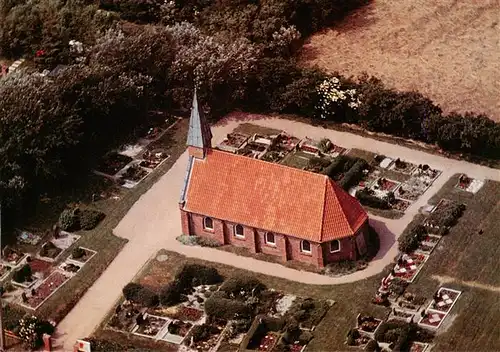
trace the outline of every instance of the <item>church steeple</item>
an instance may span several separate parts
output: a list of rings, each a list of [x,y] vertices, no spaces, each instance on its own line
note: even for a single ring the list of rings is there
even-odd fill
[[[187,139],[187,144],[190,155],[199,158],[204,158],[206,154],[207,150],[211,148],[211,143],[212,135],[210,127],[204,116],[203,111],[199,109],[196,90],[195,87],[189,125],[189,129]]]

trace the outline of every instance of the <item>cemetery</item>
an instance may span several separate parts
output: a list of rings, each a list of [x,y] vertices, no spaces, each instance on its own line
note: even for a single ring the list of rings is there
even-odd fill
[[[117,150],[111,151],[103,157],[93,173],[108,178],[123,187],[129,189],[135,187],[155,169],[171,156],[165,151],[163,138],[166,138],[166,132],[180,120],[176,117],[171,117],[165,118],[162,114],[158,114],[157,121],[153,120],[150,124],[134,132],[136,141],[130,144],[126,144]]]
[[[182,346],[181,351],[214,351],[222,344],[235,350],[280,351],[284,350],[302,351],[314,335],[315,328],[321,321],[330,308],[333,302],[300,297],[283,293],[267,287],[255,278],[243,276],[224,278],[213,268],[197,264],[184,264],[170,281],[162,283],[154,289],[140,283],[131,283],[123,288],[124,298],[110,313],[103,331],[107,329],[117,332],[131,333],[141,339],[151,339],[172,345]]]
[[[316,140],[307,137],[301,140],[283,131],[278,132],[250,124],[244,124],[228,135],[217,147],[221,150],[301,169],[313,172],[326,174],[348,190],[350,194],[357,197],[363,205],[368,206],[370,210],[381,209],[394,213],[376,213],[382,216],[394,217],[401,216],[411,204],[426,191],[441,172],[430,168],[426,165],[416,165],[402,160],[389,158],[364,151],[352,151],[335,144],[328,139]],[[364,164],[355,165],[363,160]],[[345,175],[349,176],[343,181]]]

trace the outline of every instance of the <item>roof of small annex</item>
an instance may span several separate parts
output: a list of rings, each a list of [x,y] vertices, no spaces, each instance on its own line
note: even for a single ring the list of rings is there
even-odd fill
[[[204,159],[192,158],[189,179],[186,186],[184,210],[190,212],[276,233],[284,234],[316,242],[324,242],[347,237],[354,235],[365,222],[368,216],[357,200],[346,192],[327,176],[222,151],[209,149]]]

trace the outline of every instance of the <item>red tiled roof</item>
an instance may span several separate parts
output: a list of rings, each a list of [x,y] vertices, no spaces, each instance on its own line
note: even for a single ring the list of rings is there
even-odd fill
[[[355,198],[349,195],[327,176],[217,150],[210,150],[204,160],[194,158],[187,190],[184,207],[186,211],[220,219],[316,242],[323,242],[352,236],[367,219],[367,214]]]

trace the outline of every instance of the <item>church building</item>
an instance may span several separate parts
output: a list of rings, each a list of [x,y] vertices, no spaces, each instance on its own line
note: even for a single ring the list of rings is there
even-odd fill
[[[320,268],[332,262],[343,260],[355,260],[367,251],[368,216],[357,200],[346,192],[327,176],[211,148],[212,136],[210,128],[198,104],[195,92],[192,107],[187,141],[189,156],[189,162],[179,204],[183,234],[210,238],[222,244],[245,247],[252,253],[263,253],[276,256],[285,261],[292,260],[308,263]]]

